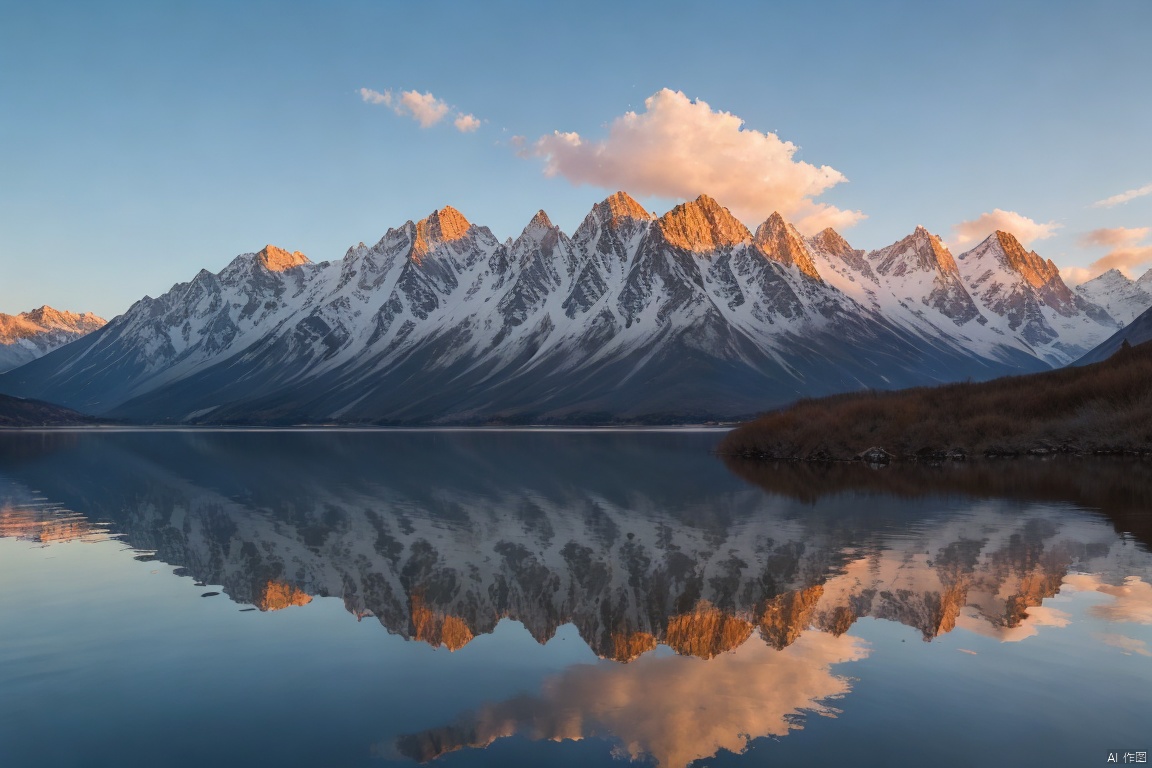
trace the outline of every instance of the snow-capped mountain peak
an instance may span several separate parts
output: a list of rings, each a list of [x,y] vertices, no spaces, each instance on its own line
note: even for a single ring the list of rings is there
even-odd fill
[[[1002,332],[1017,335],[1040,355],[1054,364],[1062,365],[1077,359],[1113,332],[1119,325],[1104,309],[1068,289],[1054,264],[1025,249],[1013,235],[998,230],[958,258],[965,284],[989,317],[995,319]]]
[[[218,274],[202,272],[156,299],[144,298],[100,332],[0,377],[0,392],[35,396],[88,412],[148,420],[277,422],[328,421],[423,423],[501,418],[559,420],[737,417],[800,398],[866,387],[889,388],[1039,369],[1073,359],[1115,330],[1106,312],[1079,295],[1070,317],[1056,311],[1010,262],[997,238],[956,261],[937,238],[921,228],[886,249],[863,256],[831,229],[808,241],[777,213],[761,224],[755,237],[719,203],[704,194],[656,219],[622,191],[595,205],[571,238],[539,211],[515,240],[502,241],[449,206],[390,230],[374,245],[350,248],[342,260],[311,263],[301,255],[272,248],[239,257]]]
[[[986,275],[988,270],[1013,273],[1017,276],[1013,280],[1022,281],[1038,293],[1039,298],[1047,305],[1063,316],[1070,317],[1078,311],[1074,295],[1060,277],[1059,270],[1051,260],[1044,260],[1034,251],[1027,251],[1011,233],[998,230],[963,257],[974,265],[978,263],[982,265]]]
[[[412,248],[412,259],[418,263],[439,245],[463,239],[467,235],[471,225],[459,211],[450,206],[446,206],[416,223],[416,230]]]
[[[623,220],[649,221],[656,218],[633,198],[625,192],[617,191],[601,202],[596,204],[589,215],[595,217],[600,221],[607,223],[613,227],[617,227]]]
[[[764,256],[786,266],[795,265],[802,273],[816,280],[821,280],[822,278],[813,260],[808,245],[800,233],[777,212],[773,212],[757,229],[753,241]]]
[[[677,206],[656,221],[657,227],[669,245],[698,253],[707,253],[746,242],[751,238],[751,232],[725,208],[721,206],[712,198],[701,194],[697,199]]]
[[[861,250],[853,249],[846,239],[830,226],[809,239],[809,243],[815,250],[820,251],[828,255],[836,256],[845,261],[851,261],[862,256],[865,252]]]
[[[75,313],[59,310],[46,305],[15,315],[0,314],[0,372],[19,366],[102,327],[106,321],[92,313]]]
[[[541,209],[531,219],[526,229],[535,229],[550,230],[555,227],[545,211]]]
[[[903,307],[908,308],[918,304],[938,312],[957,326],[962,326],[974,320],[980,323],[981,313],[969,292],[965,289],[956,260],[940,238],[919,225],[910,235],[887,247],[868,253],[866,258]]]
[[[269,244],[256,254],[256,261],[267,270],[277,272],[312,262],[300,251],[290,252]]]
[[[955,259],[940,237],[931,233],[922,226],[917,226],[912,234],[892,245],[869,254],[877,272],[885,276],[900,277],[917,272],[931,272],[943,275],[958,275],[959,271]]]
[[[1102,274],[1077,286],[1075,292],[1088,301],[1102,307],[1117,321],[1124,324],[1130,323],[1152,304],[1152,269],[1135,281],[1129,278],[1117,269],[1110,269]]]

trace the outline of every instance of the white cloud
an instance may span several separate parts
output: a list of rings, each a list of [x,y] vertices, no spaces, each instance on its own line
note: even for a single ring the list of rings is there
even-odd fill
[[[391,106],[393,102],[392,94],[390,90],[380,92],[367,88],[360,88],[359,92],[363,101],[372,104],[383,104],[387,106]]]
[[[1126,191],[1121,193],[1093,203],[1091,207],[1102,208],[1110,208],[1130,201],[1134,199],[1152,194],[1152,183],[1142,187]]]
[[[980,242],[997,230],[1008,232],[1014,235],[1021,244],[1026,246],[1035,241],[1051,237],[1062,225],[1054,221],[1040,223],[1018,213],[997,208],[990,212],[983,213],[976,219],[962,222],[953,226],[954,236],[953,243],[957,246]]]
[[[480,127],[481,121],[473,115],[460,113],[454,120],[454,124],[457,130],[461,132],[474,132]]]
[[[386,106],[399,115],[413,119],[426,129],[440,122],[450,114],[454,114],[454,126],[461,132],[475,132],[483,122],[473,115],[464,113],[455,109],[429,92],[421,93],[415,90],[403,91],[397,95],[391,90],[377,91],[367,88],[361,88],[358,92],[365,103]]]
[[[1080,244],[1086,247],[1126,247],[1135,245],[1148,236],[1152,231],[1152,227],[1134,228],[1118,227],[1097,229],[1082,235],[1079,239]]]
[[[588,140],[576,133],[555,132],[537,139],[531,153],[544,159],[546,176],[562,176],[575,185],[588,184],[612,190],[622,189],[636,195],[692,199],[703,193],[710,195],[753,227],[775,211],[794,221],[802,231],[813,232],[828,226],[846,228],[866,217],[862,212],[840,209],[813,199],[846,179],[837,169],[794,160],[797,146],[773,134],[744,129],[742,119],[728,112],[714,111],[705,101],[692,101],[681,92],[664,89],[645,100],[645,113],[629,112],[613,120],[603,141]]]

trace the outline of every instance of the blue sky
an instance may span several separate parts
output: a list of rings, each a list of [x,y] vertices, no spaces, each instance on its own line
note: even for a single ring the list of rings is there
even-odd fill
[[[1152,193],[1094,206],[1127,191],[1152,191],[1152,2],[1053,2],[1032,3],[585,3],[581,4],[352,2],[36,3],[0,5],[0,313],[43,305],[115,316],[144,294],[157,295],[202,269],[219,270],[236,255],[272,243],[323,260],[339,258],[356,242],[375,242],[389,229],[449,203],[502,238],[516,235],[540,207],[570,233],[595,203],[622,186],[657,213],[698,192],[711,193],[753,227],[776,207],[797,223],[832,221],[857,248],[881,248],[922,224],[954,244],[1000,221],[1022,221],[1033,248],[1066,269],[1086,268],[1106,255],[1136,275],[1152,265]],[[401,99],[412,91],[447,107],[444,119],[423,127]],[[466,133],[452,124],[462,114],[482,122]],[[391,95],[392,105],[365,100],[360,89]],[[556,132],[580,134],[579,148],[555,138]],[[642,153],[648,166],[629,166]]]

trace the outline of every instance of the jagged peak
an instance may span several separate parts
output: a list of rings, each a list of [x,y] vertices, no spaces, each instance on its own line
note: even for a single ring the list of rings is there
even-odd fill
[[[749,240],[752,233],[727,210],[709,196],[702,194],[695,200],[678,205],[656,221],[666,241],[673,246],[696,252],[707,252],[722,247],[735,245]]]
[[[256,254],[256,261],[270,271],[283,271],[304,264],[311,263],[309,259],[302,253],[298,251],[290,252],[269,244]]]
[[[788,266],[795,265],[805,274],[817,280],[822,279],[809,253],[807,243],[794,226],[787,222],[780,213],[774,211],[756,230],[753,241],[766,258]]]
[[[48,322],[65,319],[75,319],[80,316],[70,312],[57,310],[49,305],[43,305],[27,312],[20,313],[20,317],[27,319],[34,322]]]
[[[79,324],[90,324],[97,323],[101,325],[105,323],[104,319],[90,312],[76,313],[63,310],[58,310],[48,305],[43,305],[34,309],[18,314],[14,318],[46,327],[73,326]]]
[[[1125,282],[1132,282],[1134,281],[1117,268],[1111,268],[1091,280],[1086,282],[1101,281],[1114,281],[1119,280]]]
[[[828,227],[810,238],[809,242],[813,247],[826,253],[844,256],[853,255],[857,252],[842,235],[832,228]]]
[[[538,227],[550,229],[554,226],[546,212],[542,208],[533,216],[529,223],[528,227]]]
[[[1028,251],[1011,232],[997,230],[969,253],[992,252],[1009,268],[1021,275],[1027,283],[1035,288],[1039,288],[1051,283],[1067,289],[1059,275],[1059,270],[1051,260],[1045,260],[1034,251]]]
[[[412,258],[418,262],[438,244],[458,240],[466,236],[471,226],[467,219],[456,209],[451,206],[445,206],[415,224],[415,237],[412,249]]]
[[[98,329],[104,326],[106,321],[93,313],[87,312],[78,314],[59,310],[47,305],[43,305],[35,309],[15,315],[11,315],[0,313],[0,344],[10,344],[20,339],[37,337],[42,334],[53,332],[62,332],[81,335]]]
[[[910,269],[915,270],[938,271],[942,273],[960,274],[955,258],[940,237],[919,224],[911,234],[891,245],[869,254],[869,258],[877,262],[877,272],[886,275],[902,275]]]
[[[619,190],[601,202],[594,205],[592,212],[598,219],[614,227],[619,225],[623,220],[630,220],[648,221],[654,219],[653,215],[646,210],[633,198],[625,192]]]
[[[1004,252],[1010,255],[1025,254],[1027,253],[1023,246],[1012,233],[1000,230],[996,230],[992,236],[996,238]]]

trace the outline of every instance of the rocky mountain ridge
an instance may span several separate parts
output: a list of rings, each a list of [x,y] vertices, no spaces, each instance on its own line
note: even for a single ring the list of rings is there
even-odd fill
[[[102,327],[107,321],[91,313],[75,313],[57,310],[46,305],[33,310],[14,315],[0,313],[0,372],[12,369]]]
[[[1136,279],[1129,278],[1117,269],[1111,269],[1098,276],[1079,285],[1075,289],[1076,293],[1104,309],[1116,320],[1126,325],[1132,322],[1138,316],[1152,306],[1152,268]]]
[[[808,240],[776,213],[752,232],[706,194],[656,218],[622,191],[597,204],[570,237],[539,211],[516,239],[503,242],[450,207],[387,232],[374,246],[357,245],[338,261],[316,263],[273,247],[238,257],[217,275],[205,271],[156,299],[146,297],[95,335],[0,378],[0,392],[46,399],[84,412],[149,421],[232,423],[367,422],[371,423],[665,421],[741,417],[803,397],[869,388],[885,389],[1031,371],[1067,364],[1116,331],[1120,325],[1102,308],[1066,287],[1052,266],[1002,232],[954,259],[940,239],[921,228],[893,246],[865,254],[830,229]]]

